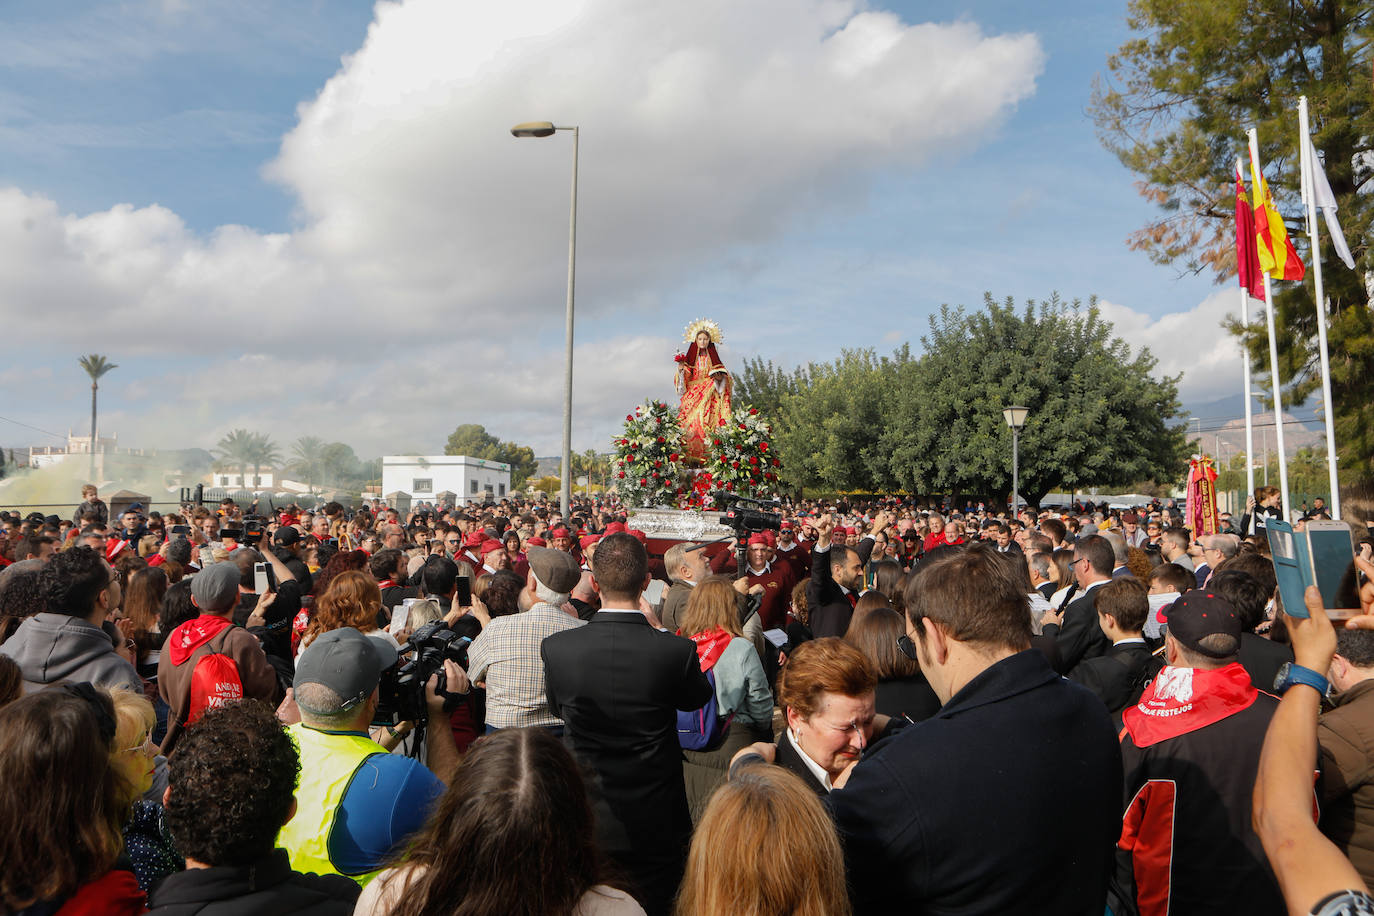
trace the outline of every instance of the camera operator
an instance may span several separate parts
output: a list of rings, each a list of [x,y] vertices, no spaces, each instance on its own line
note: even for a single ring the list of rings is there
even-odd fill
[[[425,704],[429,714],[426,737],[428,767],[408,757],[393,755],[367,735],[378,705],[381,674],[399,661],[392,646],[347,627],[320,634],[302,654],[297,664],[293,693],[301,720],[288,728],[300,752],[301,778],[296,794],[297,814],[282,830],[277,843],[289,853],[293,870],[349,876],[363,883],[401,851],[409,837],[421,828],[460,760],[444,709],[445,697],[436,691],[437,675],[425,685]],[[469,691],[467,676],[456,663],[445,660],[443,670],[449,691],[458,695]]]
[[[300,585],[303,593],[311,594],[313,585],[311,573],[300,556],[301,544],[301,532],[293,526],[284,526],[277,529],[272,538],[272,552],[291,572],[295,581]]]

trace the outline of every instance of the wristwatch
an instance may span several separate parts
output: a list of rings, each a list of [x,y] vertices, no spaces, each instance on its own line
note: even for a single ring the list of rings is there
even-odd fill
[[[1279,695],[1283,695],[1290,687],[1296,684],[1302,684],[1315,688],[1321,696],[1325,697],[1329,689],[1329,683],[1323,675],[1311,669],[1286,661],[1279,670],[1274,682],[1274,692]]]

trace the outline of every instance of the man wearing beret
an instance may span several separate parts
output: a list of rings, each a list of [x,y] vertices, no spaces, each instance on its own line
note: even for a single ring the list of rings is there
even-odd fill
[[[1187,592],[1170,607],[1167,618],[1166,666],[1146,690],[1139,703],[1124,710],[1121,741],[1124,775],[1124,811],[1111,904],[1112,913],[1138,912],[1143,916],[1244,913],[1248,916],[1281,916],[1287,909],[1252,824],[1251,800],[1264,737],[1279,700],[1257,690],[1237,658],[1243,626],[1233,606],[1216,593],[1199,589]]]
[[[585,622],[561,609],[581,577],[574,557],[565,552],[536,546],[530,548],[527,557],[530,566],[525,589],[519,594],[520,614],[492,618],[469,648],[469,676],[477,685],[486,687],[486,720],[488,733],[499,729],[538,726],[562,734],[563,722],[549,707],[545,686],[545,671],[540,649],[545,637],[566,630],[582,626]]]

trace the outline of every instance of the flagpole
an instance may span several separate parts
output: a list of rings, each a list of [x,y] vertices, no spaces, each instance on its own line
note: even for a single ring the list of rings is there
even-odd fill
[[[1267,271],[1262,271],[1265,299],[1265,306],[1271,369],[1271,387],[1274,410],[1282,511],[1283,520],[1288,521],[1291,517],[1287,471],[1279,366],[1276,338],[1274,311],[1270,277]],[[1262,167],[1259,157],[1256,129],[1252,128],[1248,131],[1249,151],[1253,170],[1262,176]]]
[[[1246,495],[1251,497],[1255,491],[1253,459],[1253,450],[1252,385],[1249,346],[1243,346],[1243,375],[1246,471],[1247,488]],[[1242,280],[1241,289],[1241,307],[1242,327],[1249,329],[1249,291]],[[1243,183],[1242,174],[1242,161],[1238,156],[1236,162],[1236,179]]]
[[[1327,304],[1324,294],[1323,279],[1316,214],[1316,195],[1313,190],[1312,176],[1315,165],[1310,156],[1310,128],[1306,96],[1301,96],[1299,101],[1301,185],[1310,244],[1310,258],[1314,271],[1315,293],[1325,429],[1327,444],[1327,457],[1332,518],[1341,518],[1332,396],[1326,327],[1327,319]]]

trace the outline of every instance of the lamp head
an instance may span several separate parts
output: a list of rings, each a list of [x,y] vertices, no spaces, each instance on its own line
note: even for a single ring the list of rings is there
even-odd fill
[[[1009,427],[1016,430],[1023,428],[1028,414],[1028,408],[1019,406],[1008,407],[1003,410],[1004,420]]]
[[[552,122],[544,121],[537,121],[518,124],[511,128],[512,135],[518,138],[537,137],[545,137],[553,135],[556,129]]]

